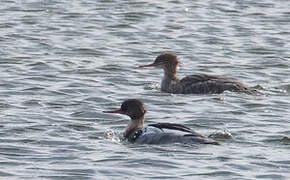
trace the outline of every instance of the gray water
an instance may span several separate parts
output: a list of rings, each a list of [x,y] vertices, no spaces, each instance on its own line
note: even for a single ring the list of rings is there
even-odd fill
[[[290,179],[290,173],[290,97],[290,8],[290,0],[233,1],[229,0],[220,1],[202,0],[144,1],[74,0],[70,1],[52,0],[1,0],[0,15],[0,179],[126,179]],[[214,137],[221,142],[221,146],[176,144],[170,145],[138,145],[121,142],[117,139],[127,125],[128,117],[116,115],[103,114],[102,110],[118,109],[124,99],[137,98],[144,102],[148,111],[146,115],[146,123],[171,122],[184,124],[200,133]],[[137,69],[138,65],[152,63],[157,55],[165,51],[175,52],[182,63],[178,75],[180,77],[197,73],[207,73],[236,79],[250,86],[259,85],[263,95],[250,95],[226,92],[219,95],[176,95],[160,92],[160,83],[163,72],[158,69]]]

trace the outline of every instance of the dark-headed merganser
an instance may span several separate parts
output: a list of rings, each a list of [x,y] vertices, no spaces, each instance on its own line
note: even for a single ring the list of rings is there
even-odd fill
[[[158,67],[164,69],[164,76],[161,85],[161,90],[169,93],[180,94],[217,94],[222,93],[227,90],[229,91],[242,92],[251,93],[252,90],[241,83],[230,79],[222,78],[218,76],[208,75],[204,74],[192,75],[182,78],[184,79],[179,80],[176,74],[179,63],[177,56],[173,54],[169,53],[165,53],[158,56],[152,64],[139,66],[140,67]]]
[[[112,111],[102,111],[105,113],[115,113],[128,115],[131,118],[126,129],[124,133],[124,138],[132,143],[145,144],[158,144],[179,143],[183,143],[190,144],[194,143],[209,144],[213,144],[218,145],[219,143],[215,141],[211,140],[204,136],[193,131],[189,128],[185,126],[179,124],[171,123],[164,123],[150,124],[146,127],[144,127],[144,116],[146,112],[145,108],[143,104],[140,100],[134,99],[130,99],[123,102],[120,109]],[[165,132],[170,131],[172,132]]]

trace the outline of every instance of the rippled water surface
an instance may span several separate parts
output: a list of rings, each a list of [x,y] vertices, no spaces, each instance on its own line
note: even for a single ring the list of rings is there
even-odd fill
[[[52,0],[2,0],[0,10],[0,179],[174,179],[290,179],[290,95],[290,0],[237,1],[183,0],[161,1],[163,2],[126,0],[114,1],[74,0],[70,1]],[[209,135],[221,142],[222,146],[177,144],[171,145],[138,145],[119,142],[118,136],[125,129],[129,117],[103,114],[102,110],[114,109],[119,107],[122,101],[129,98],[138,98],[144,102],[148,111],[146,118],[146,123],[171,122],[184,124],[202,134]],[[196,73],[208,73],[237,79],[250,86],[260,85],[263,95],[250,95],[226,92],[219,95],[174,95],[160,92],[160,82],[163,72],[158,69],[137,69],[138,65],[150,63],[163,51],[175,52],[179,57],[182,64],[178,73],[180,77]]]

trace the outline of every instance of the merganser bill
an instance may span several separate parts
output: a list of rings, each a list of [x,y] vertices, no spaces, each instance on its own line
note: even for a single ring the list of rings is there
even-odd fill
[[[219,145],[219,143],[191,130],[191,129],[183,125],[174,123],[162,123],[150,124],[146,127],[144,127],[144,116],[146,112],[145,108],[143,104],[140,100],[134,99],[130,99],[123,102],[120,109],[111,111],[102,111],[105,113],[114,113],[123,114],[129,116],[130,120],[126,129],[123,135],[124,139],[132,143],[143,144],[159,144],[178,143],[182,143],[191,144],[195,143],[206,144],[210,144]]]
[[[145,67],[158,67],[164,69],[164,75],[163,79],[161,83],[161,91],[176,94],[219,94],[225,91],[243,92],[248,93],[252,93],[250,88],[239,82],[229,79],[224,78],[217,76],[202,74],[192,75],[185,77],[180,80],[176,75],[177,70],[179,63],[178,59],[176,55],[171,53],[165,53],[158,56],[152,64],[138,66],[142,68]]]

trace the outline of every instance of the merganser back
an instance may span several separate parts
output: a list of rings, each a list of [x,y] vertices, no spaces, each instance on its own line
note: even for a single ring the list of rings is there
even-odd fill
[[[131,118],[125,131],[123,135],[126,140],[132,143],[145,144],[158,144],[179,143],[183,143],[190,144],[194,143],[219,145],[219,143],[193,131],[189,128],[180,124],[170,123],[164,123],[150,124],[146,127],[144,127],[144,116],[146,112],[145,108],[143,104],[140,100],[134,99],[130,99],[123,102],[120,109],[111,111],[102,111],[105,113],[115,113],[128,115]],[[165,132],[169,130],[172,132]]]
[[[222,93],[227,90],[230,91],[240,92],[251,93],[252,90],[241,83],[233,80],[211,75],[201,74],[187,76],[180,80],[176,75],[177,69],[179,62],[177,56],[171,53],[165,53],[158,56],[152,64],[138,66],[142,68],[145,67],[158,67],[164,69],[164,75],[163,79],[161,83],[161,90],[165,92],[177,94],[217,94]]]

